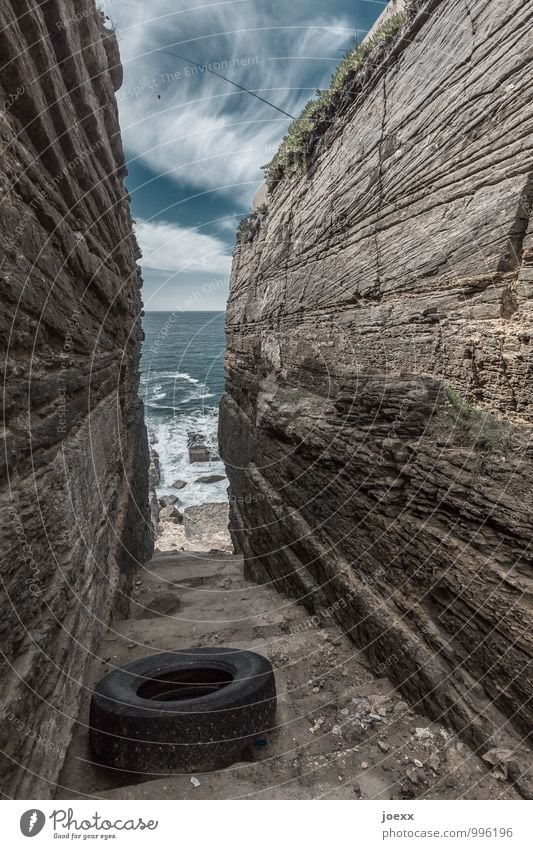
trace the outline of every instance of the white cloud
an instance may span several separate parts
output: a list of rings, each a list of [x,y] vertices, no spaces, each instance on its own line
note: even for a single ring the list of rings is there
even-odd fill
[[[328,83],[332,67],[340,58],[339,48],[346,48],[353,23],[332,14],[329,18],[322,2],[314,8],[310,0],[255,2],[245,0],[205,4],[195,0],[186,0],[187,9],[171,9],[168,0],[131,0],[127,3],[110,3],[107,7],[117,26],[125,79],[119,98],[123,136],[130,156],[137,157],[158,173],[167,173],[174,181],[202,189],[213,189],[248,203],[262,181],[260,166],[268,162],[291,120],[217,78],[160,51],[167,50],[211,66],[239,84],[253,90],[295,116],[315,91],[308,88],[311,72],[320,71],[321,86]]]
[[[195,230],[164,222],[137,221],[136,234],[143,256],[140,264],[146,268],[177,272],[205,272],[221,274],[229,274],[231,267],[231,258],[223,241],[213,236],[201,233]]]

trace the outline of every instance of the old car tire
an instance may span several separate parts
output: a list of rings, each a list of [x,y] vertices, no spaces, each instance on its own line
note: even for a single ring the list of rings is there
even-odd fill
[[[96,685],[92,698],[90,712],[90,741],[92,753],[100,764],[134,772],[197,771],[223,767],[241,758],[256,738],[272,732],[276,706],[275,680],[270,661],[256,653],[228,648],[194,648],[154,655],[137,660],[113,671]]]

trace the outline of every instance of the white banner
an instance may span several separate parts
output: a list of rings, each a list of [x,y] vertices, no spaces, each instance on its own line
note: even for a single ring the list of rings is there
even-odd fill
[[[281,801],[129,801],[96,799],[92,801],[4,801],[2,810],[3,842],[4,847],[22,846],[47,847],[74,843],[87,845],[140,846],[249,849],[287,849],[291,846],[321,849],[337,845],[347,849],[371,849],[375,847],[481,847],[504,847],[508,849],[529,849],[533,846],[530,802],[502,801],[418,801]]]

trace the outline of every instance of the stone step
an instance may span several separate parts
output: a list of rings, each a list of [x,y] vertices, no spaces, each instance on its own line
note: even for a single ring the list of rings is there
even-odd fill
[[[194,550],[180,551],[159,551],[156,549],[152,558],[146,565],[163,563],[169,561],[182,565],[186,565],[192,562],[196,564],[202,561],[209,563],[225,562],[229,563],[233,562],[242,565],[243,561],[242,555],[238,554],[232,554],[216,549],[209,551]]]
[[[232,615],[227,593],[210,593],[208,600],[201,590],[192,590],[181,597],[181,603],[177,612],[171,615],[163,615],[115,621],[103,639],[99,651],[100,657],[108,656],[115,657],[127,654],[132,660],[146,652],[165,651],[193,645],[224,645],[247,644],[256,639],[267,639],[283,638],[287,630],[305,620],[305,611],[295,605],[285,610],[265,610],[264,600],[249,598],[241,602],[246,612],[245,616]],[[209,619],[202,620],[202,609],[209,613]],[[140,607],[138,615],[142,616],[143,611]]]
[[[214,589],[218,586],[223,586],[228,583],[245,585],[241,570],[237,567],[232,565],[220,564],[203,568],[197,568],[195,573],[192,568],[184,568],[169,563],[151,568],[147,566],[139,571],[135,580],[134,593],[141,586],[145,588],[162,588],[171,589],[172,585],[176,587],[197,587],[207,585],[212,585]]]
[[[204,552],[188,551],[184,552],[159,552],[139,570],[156,573],[169,567],[177,569],[187,576],[193,576],[197,574],[215,574],[221,569],[226,569],[232,572],[240,571],[241,576],[243,572],[243,558],[239,555],[210,555]]]

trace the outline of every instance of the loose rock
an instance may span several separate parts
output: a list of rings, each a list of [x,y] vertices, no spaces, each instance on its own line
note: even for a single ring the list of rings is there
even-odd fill
[[[162,508],[159,514],[159,521],[173,521],[180,524],[183,522],[183,515],[179,512],[175,506],[171,504]]]

